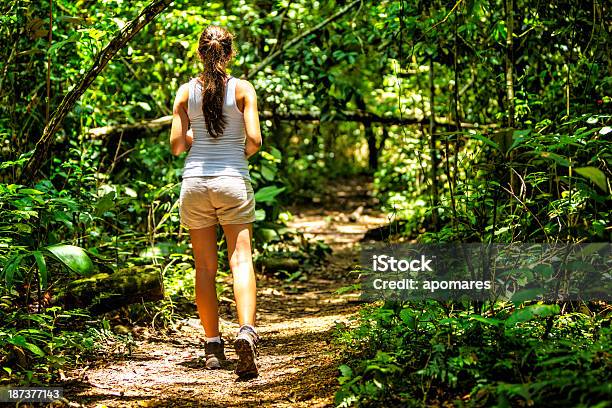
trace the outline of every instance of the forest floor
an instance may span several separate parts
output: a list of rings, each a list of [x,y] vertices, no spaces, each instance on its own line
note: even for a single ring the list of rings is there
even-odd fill
[[[65,396],[72,406],[97,407],[246,407],[250,406],[313,407],[332,406],[341,354],[332,340],[334,331],[339,323],[350,324],[350,319],[360,308],[355,294],[336,294],[337,290],[354,282],[357,277],[350,273],[358,261],[359,241],[367,230],[388,223],[386,217],[375,210],[376,204],[370,194],[369,183],[360,178],[328,185],[329,196],[322,197],[311,204],[290,208],[294,217],[289,226],[305,233],[307,237],[324,240],[334,251],[321,266],[305,272],[307,279],[289,282],[258,274],[258,331],[262,338],[259,349],[259,377],[246,381],[239,381],[233,372],[237,360],[230,343],[237,329],[232,303],[225,301],[220,306],[222,331],[225,335],[227,361],[220,370],[209,371],[203,368],[203,331],[196,315],[179,322],[171,333],[147,332],[135,336],[135,343],[129,356],[111,356],[69,376],[78,380],[65,389]],[[350,214],[361,206],[363,213],[351,222]]]

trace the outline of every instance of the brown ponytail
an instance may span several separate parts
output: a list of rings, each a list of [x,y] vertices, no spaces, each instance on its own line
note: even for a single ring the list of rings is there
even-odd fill
[[[202,104],[203,114],[208,132],[214,139],[223,134],[226,125],[226,121],[223,115],[223,107],[227,74],[226,73],[226,66],[233,56],[234,52],[232,45],[233,35],[223,28],[218,26],[208,26],[203,32],[200,37],[198,47],[198,51],[200,58],[204,65],[204,69],[199,78],[202,83]]]

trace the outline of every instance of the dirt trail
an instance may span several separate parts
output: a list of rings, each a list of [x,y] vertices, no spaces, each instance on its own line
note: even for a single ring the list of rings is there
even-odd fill
[[[323,267],[307,272],[308,280],[288,283],[258,274],[258,330],[262,337],[259,360],[260,377],[247,381],[238,381],[232,371],[235,365],[236,357],[231,347],[226,346],[227,362],[221,370],[210,371],[203,369],[203,331],[196,317],[183,321],[171,335],[138,337],[131,356],[119,360],[109,357],[109,361],[88,369],[82,376],[82,385],[66,392],[67,399],[89,407],[103,406],[114,407],[244,407],[251,406],[306,407],[331,406],[337,385],[337,370],[339,355],[331,342],[333,329],[338,322],[344,322],[359,309],[354,295],[338,295],[333,292],[355,279],[348,274],[358,257],[356,245],[367,229],[385,224],[386,218],[370,209],[374,204],[362,179],[330,186],[328,191],[334,192],[334,196],[324,197],[310,207],[292,208],[294,218],[290,225],[314,238],[325,240],[334,251]],[[229,306],[222,309],[222,331],[229,340],[236,333],[237,325],[230,322]],[[364,207],[363,213],[353,223],[348,215],[360,206]]]

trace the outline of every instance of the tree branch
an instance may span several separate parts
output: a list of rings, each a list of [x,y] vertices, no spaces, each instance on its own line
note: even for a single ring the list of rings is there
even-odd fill
[[[278,48],[282,48],[282,42],[284,30],[284,24],[286,20],[286,16],[288,12],[291,7],[292,1],[290,0],[287,5],[283,10],[280,15],[280,23],[275,36],[276,40],[276,42],[272,48],[271,52],[275,52]]]
[[[428,33],[429,32],[447,21],[450,16],[454,13],[463,0],[458,0],[449,12],[443,19],[436,23],[428,29],[426,30],[424,34]]]

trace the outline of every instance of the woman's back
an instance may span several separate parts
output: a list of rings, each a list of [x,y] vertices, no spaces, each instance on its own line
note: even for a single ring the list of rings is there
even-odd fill
[[[185,163],[183,174],[183,178],[190,177],[227,175],[244,177],[250,180],[247,159],[245,155],[245,141],[246,137],[243,113],[239,110],[236,100],[236,86],[239,80],[230,76],[226,82],[224,102],[222,111],[226,121],[226,125],[222,134],[215,138],[210,135],[207,129],[202,108],[202,84],[197,78],[193,78],[188,84],[189,88],[189,95],[187,112],[193,132],[193,142]]]

